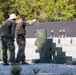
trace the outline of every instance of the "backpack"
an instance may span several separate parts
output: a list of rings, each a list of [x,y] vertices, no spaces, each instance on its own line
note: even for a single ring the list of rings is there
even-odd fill
[[[16,31],[17,34],[25,34],[26,33],[25,30],[25,26],[23,22],[21,22],[17,24]]]

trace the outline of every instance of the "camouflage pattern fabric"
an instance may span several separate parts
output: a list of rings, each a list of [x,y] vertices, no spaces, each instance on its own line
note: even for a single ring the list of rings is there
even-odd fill
[[[18,51],[17,56],[17,60],[16,58],[17,62],[23,61],[22,62],[26,61],[25,60],[25,36],[19,35],[17,35],[17,43],[19,48]]]
[[[15,31],[15,27],[16,23],[12,20],[8,20],[4,22],[1,28],[1,38],[2,46],[3,58],[3,62],[5,62],[6,64],[8,56],[7,55],[7,49],[9,49],[10,53],[10,61],[13,62],[15,61],[15,48],[14,41]]]
[[[18,25],[17,23],[16,32],[16,38],[18,46],[19,47],[16,60],[19,62],[21,61],[24,62],[25,60],[25,51],[26,39],[25,37],[26,33],[26,26],[29,26],[28,22],[27,24],[26,21],[22,21],[21,20],[17,21]],[[18,27],[18,28],[17,29],[17,27]],[[20,28],[20,29],[19,30],[19,28]]]
[[[21,22],[17,24],[16,30],[17,32],[15,33],[20,34],[24,34],[24,36],[26,31],[25,30],[25,23],[23,22]]]
[[[1,40],[2,44],[2,48],[3,58],[3,62],[7,62],[8,55],[7,54],[7,49],[9,49],[10,55],[10,62],[14,62],[15,60],[15,46],[13,40],[10,38],[2,37]]]
[[[13,41],[15,34],[16,23],[15,22],[11,20],[6,20],[8,21],[5,21],[3,25],[1,27],[1,37],[4,36],[4,37],[8,37],[12,38]]]

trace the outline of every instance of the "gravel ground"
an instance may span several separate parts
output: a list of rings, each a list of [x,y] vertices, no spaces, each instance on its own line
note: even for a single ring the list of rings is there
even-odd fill
[[[76,65],[72,65],[58,64],[49,64],[45,63],[47,64],[37,64],[23,65],[18,65],[22,68],[21,73],[21,75],[34,75],[34,72],[37,70],[39,70],[38,75],[62,75],[62,74],[66,75],[70,74],[68,75],[76,75]],[[2,66],[4,65],[0,64],[0,75],[10,75],[10,73],[12,66],[11,65],[7,66]],[[32,70],[36,69],[35,70],[35,71]]]

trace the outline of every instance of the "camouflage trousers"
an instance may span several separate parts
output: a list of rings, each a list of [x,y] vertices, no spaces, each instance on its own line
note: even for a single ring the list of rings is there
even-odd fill
[[[18,50],[16,61],[19,62],[21,61],[22,62],[26,61],[25,60],[25,36],[17,36],[17,38]]]
[[[2,55],[3,62],[5,62],[6,64],[8,56],[7,54],[7,50],[9,50],[10,54],[10,62],[14,62],[15,60],[15,49],[14,40],[10,39],[12,38],[5,37],[1,37],[2,47],[2,53],[3,57]]]

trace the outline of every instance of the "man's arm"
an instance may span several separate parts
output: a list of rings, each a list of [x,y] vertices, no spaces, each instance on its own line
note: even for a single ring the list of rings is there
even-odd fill
[[[38,19],[34,19],[32,20],[26,21],[27,25],[33,25],[37,20]]]
[[[11,36],[13,40],[15,38],[15,34],[17,23],[14,23],[11,28]]]

